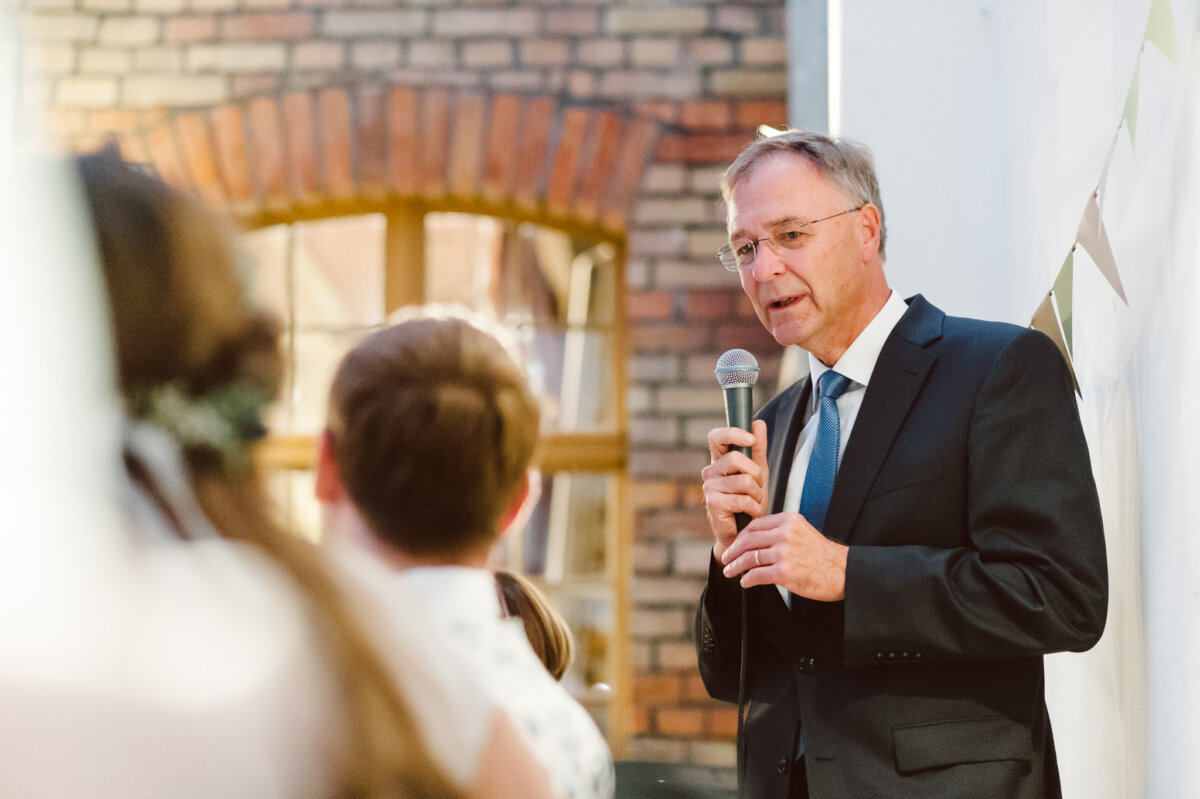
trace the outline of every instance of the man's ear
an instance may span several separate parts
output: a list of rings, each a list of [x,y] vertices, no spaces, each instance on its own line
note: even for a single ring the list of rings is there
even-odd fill
[[[524,525],[537,502],[540,494],[540,479],[535,482],[539,488],[535,489],[534,471],[527,471],[523,480],[523,484],[510,504],[501,516],[499,522],[499,536],[502,537],[511,533],[518,533]]]
[[[315,496],[322,503],[333,503],[342,499],[345,495],[345,490],[341,480],[335,456],[332,435],[327,427],[321,433],[318,439],[318,446],[315,481]]]
[[[871,260],[878,255],[881,229],[881,216],[878,209],[872,203],[866,203],[859,212],[858,221],[864,263]]]

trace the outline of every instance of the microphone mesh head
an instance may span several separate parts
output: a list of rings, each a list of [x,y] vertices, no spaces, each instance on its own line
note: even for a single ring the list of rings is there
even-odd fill
[[[754,386],[759,378],[759,366],[755,356],[743,349],[731,349],[722,354],[718,360],[715,371],[718,382],[722,388],[734,386]]]

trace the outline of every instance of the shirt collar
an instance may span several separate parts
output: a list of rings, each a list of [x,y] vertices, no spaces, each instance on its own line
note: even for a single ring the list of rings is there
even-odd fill
[[[459,622],[475,622],[500,619],[503,615],[500,605],[499,590],[492,573],[484,569],[453,566],[433,566],[402,569],[395,572],[397,581],[422,597],[437,616]]]
[[[907,303],[893,290],[884,305],[868,325],[851,344],[832,368],[852,381],[852,387],[866,387],[887,338],[908,308]],[[809,366],[814,386],[824,372],[830,369],[809,353]]]

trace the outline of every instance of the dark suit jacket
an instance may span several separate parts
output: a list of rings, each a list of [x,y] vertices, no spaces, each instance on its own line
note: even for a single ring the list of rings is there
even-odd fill
[[[1037,797],[1060,795],[1053,743],[1045,704],[1042,655],[1058,651],[1083,651],[1094,645],[1103,630],[1107,605],[1107,572],[1100,510],[1070,376],[1056,346],[1042,333],[1015,326],[948,317],[917,295],[883,347],[841,462],[824,534],[850,546],[844,602],[798,601],[790,613],[773,585],[749,589],[748,709],[741,749],[748,797],[785,797],[801,719],[810,791],[814,797]],[[737,702],[741,628],[741,589],[713,563],[696,622],[700,671],[711,696]],[[785,390],[759,413],[769,427],[770,511],[779,512],[811,382],[806,379]]]

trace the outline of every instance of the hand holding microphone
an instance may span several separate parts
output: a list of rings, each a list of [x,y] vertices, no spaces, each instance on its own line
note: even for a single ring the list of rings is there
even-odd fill
[[[733,349],[723,354],[718,361],[716,371],[717,379],[723,390],[726,410],[727,428],[714,429],[709,435],[711,462],[702,472],[704,494],[710,523],[716,540],[715,554],[718,558],[752,517],[762,515],[766,492],[765,441],[758,441],[754,447],[739,446],[728,427],[753,432],[753,387],[759,377],[759,368],[755,357],[745,350]],[[755,462],[748,467],[744,459],[732,454],[736,450]]]

